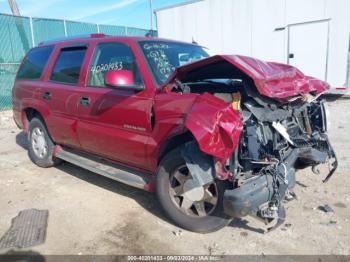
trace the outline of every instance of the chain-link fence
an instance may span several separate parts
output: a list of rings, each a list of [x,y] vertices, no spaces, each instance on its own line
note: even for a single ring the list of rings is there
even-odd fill
[[[64,20],[40,18],[20,17],[4,14],[0,14],[0,110],[11,108],[11,92],[15,76],[21,60],[28,50],[32,47],[37,45],[42,41],[69,36],[96,33],[104,33],[110,35],[144,36],[150,32],[149,30],[137,28],[120,26],[95,24],[72,21]],[[151,34],[156,35],[156,30]]]

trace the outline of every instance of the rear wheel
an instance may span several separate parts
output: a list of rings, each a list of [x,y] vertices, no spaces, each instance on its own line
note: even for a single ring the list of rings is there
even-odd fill
[[[181,155],[181,148],[177,148],[167,154],[161,162],[157,178],[157,196],[161,205],[167,214],[178,226],[191,231],[203,233],[209,233],[220,229],[228,224],[232,219],[224,214],[223,209],[223,195],[225,190],[230,186],[228,182],[216,180],[201,187],[197,187],[192,175],[186,165],[185,161]]]
[[[33,163],[41,167],[50,167],[60,163],[59,159],[54,158],[53,153],[55,145],[50,137],[46,128],[43,122],[40,118],[33,118],[29,123],[28,146],[28,152],[29,156]]]

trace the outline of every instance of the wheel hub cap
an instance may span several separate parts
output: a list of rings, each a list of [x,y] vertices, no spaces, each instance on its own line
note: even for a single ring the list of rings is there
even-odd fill
[[[172,200],[176,207],[186,214],[192,217],[204,217],[210,215],[215,209],[217,205],[218,201],[218,190],[215,182],[204,185],[199,185],[193,177],[186,166],[186,164],[177,168],[173,173],[170,178],[169,189],[169,193]]]
[[[183,197],[185,197],[189,199],[189,200],[193,202],[202,200],[204,196],[204,188],[200,186],[197,186],[194,180],[192,179],[188,179],[184,184],[184,190]]]
[[[34,152],[36,156],[40,158],[44,158],[46,156],[47,152],[47,143],[45,138],[44,133],[42,129],[38,127],[37,127],[33,129],[31,140],[32,140],[32,147]]]

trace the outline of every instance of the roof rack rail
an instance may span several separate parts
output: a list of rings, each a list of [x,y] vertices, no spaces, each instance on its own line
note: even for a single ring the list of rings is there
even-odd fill
[[[51,43],[55,42],[71,40],[83,39],[96,38],[102,38],[108,36],[108,35],[101,33],[93,33],[91,34],[77,35],[65,37],[58,38],[49,40],[43,41],[38,44],[38,46],[40,46]]]

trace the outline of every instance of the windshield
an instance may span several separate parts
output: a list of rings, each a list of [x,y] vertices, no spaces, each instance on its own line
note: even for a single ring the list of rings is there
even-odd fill
[[[203,47],[197,45],[180,43],[173,42],[157,41],[141,41],[140,43],[141,49],[144,54],[154,76],[158,84],[163,84],[176,68],[185,64],[209,57],[209,55],[204,51]]]

